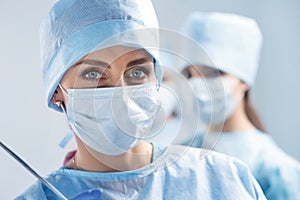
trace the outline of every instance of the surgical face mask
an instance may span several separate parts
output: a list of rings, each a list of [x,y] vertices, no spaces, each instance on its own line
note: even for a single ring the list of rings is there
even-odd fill
[[[162,110],[164,111],[166,118],[170,117],[173,113],[178,112],[178,105],[179,107],[177,100],[176,94],[173,88],[175,88],[171,85],[168,86],[163,84],[160,86],[159,93],[159,100],[161,103]]]
[[[155,128],[152,127],[159,105],[157,98],[157,91],[154,85],[140,85],[138,86],[132,86],[105,88],[87,89],[68,89],[67,92],[68,99],[67,114],[68,121],[74,131],[83,142],[91,148],[100,153],[112,156],[121,155],[138,144],[140,140],[149,137],[155,132]]]
[[[207,124],[218,125],[225,122],[232,114],[238,102],[238,100],[233,97],[232,92],[235,85],[235,81],[227,78],[199,78],[195,77],[190,79],[189,82],[194,92],[197,99],[200,111],[200,120]]]

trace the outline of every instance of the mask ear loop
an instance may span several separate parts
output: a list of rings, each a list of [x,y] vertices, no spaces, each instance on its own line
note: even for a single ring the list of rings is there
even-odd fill
[[[59,83],[58,86],[62,91],[64,95],[68,96],[68,93],[66,89]]]
[[[70,128],[68,132],[60,142],[59,145],[60,148],[64,149],[65,147],[70,141],[73,137],[73,132],[71,128]],[[55,105],[60,108],[61,108],[63,112],[67,115],[65,107],[62,101],[61,100],[57,100],[56,102],[55,100]],[[58,86],[59,86],[63,93],[67,96],[68,96],[68,95],[64,88],[59,84]]]

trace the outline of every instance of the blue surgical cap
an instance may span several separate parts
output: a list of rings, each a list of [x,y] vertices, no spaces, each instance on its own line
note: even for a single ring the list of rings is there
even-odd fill
[[[245,82],[251,87],[254,83],[258,66],[262,42],[262,35],[256,22],[252,19],[234,14],[222,13],[193,12],[188,18],[184,25],[183,30],[184,33],[198,43],[204,50],[210,58],[213,64],[213,65],[205,63],[207,61],[201,60],[201,56],[195,55],[188,61],[193,64],[201,64],[216,68],[224,72],[232,75],[240,79]]]
[[[143,48],[149,52],[156,60],[155,72],[159,82],[162,76],[158,62],[158,58],[157,51],[153,51],[158,47],[158,21],[151,0],[59,0],[54,5],[47,16],[41,24],[40,34],[41,54],[44,84],[46,88],[48,106],[56,110],[62,111],[50,101],[59,83],[67,70],[75,64],[82,58],[89,53],[93,51],[116,45],[124,45]]]

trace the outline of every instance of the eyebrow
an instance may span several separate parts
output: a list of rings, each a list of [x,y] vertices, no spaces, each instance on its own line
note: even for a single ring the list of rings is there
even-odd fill
[[[110,68],[110,65],[108,63],[98,60],[90,59],[87,59],[83,60],[77,63],[77,65],[84,64],[88,64],[92,65],[99,66],[106,68],[106,67],[109,68]]]
[[[99,66],[106,68],[110,68],[111,67],[108,63],[98,60],[90,59],[87,59],[83,60],[77,63],[76,65],[84,64],[88,64],[92,65]],[[154,59],[151,57],[142,57],[144,58],[140,58],[135,60],[130,61],[126,66],[126,68],[136,65],[142,64],[148,62],[154,62]]]
[[[126,66],[126,67],[130,67],[136,65],[142,64],[148,62],[153,62],[154,64],[154,58],[150,57],[142,57],[144,58],[140,58],[129,62]]]

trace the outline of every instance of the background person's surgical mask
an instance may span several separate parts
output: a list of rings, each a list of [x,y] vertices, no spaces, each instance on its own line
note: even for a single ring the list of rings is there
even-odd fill
[[[168,85],[164,84],[162,84],[160,85],[159,94],[159,100],[161,103],[162,110],[164,111],[166,118],[167,118],[173,115],[171,114],[177,113],[178,115],[179,105],[178,98],[175,92],[175,88],[174,84],[168,83]]]
[[[233,93],[233,89],[236,85],[236,81],[224,77],[220,78],[204,78],[194,77],[189,80],[190,85],[192,88],[197,98],[200,111],[200,120],[207,124],[218,125],[225,122],[232,114],[239,100],[239,99],[234,98]]]
[[[132,86],[105,88],[87,89],[67,89],[68,100],[67,113],[68,121],[74,131],[84,143],[96,151],[103,154],[113,156],[122,154],[134,147],[143,139],[155,132],[157,130],[152,125],[159,107],[157,99],[157,91],[154,85],[140,85],[136,86]]]

